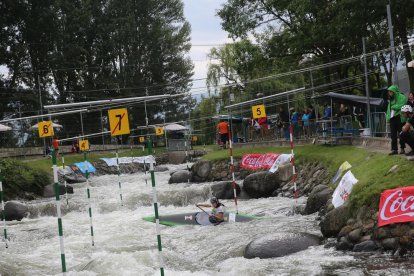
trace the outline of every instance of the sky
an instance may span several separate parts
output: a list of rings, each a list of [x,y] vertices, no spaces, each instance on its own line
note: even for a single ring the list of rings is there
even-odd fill
[[[232,40],[228,38],[228,33],[221,29],[220,20],[216,15],[217,12],[226,1],[227,0],[183,0],[184,6],[184,14],[187,20],[191,25],[191,39],[192,47],[189,55],[193,61],[194,67],[194,74],[193,79],[206,78],[207,74],[208,59],[207,55],[213,46],[219,46]],[[206,87],[205,80],[193,81],[193,88],[198,87]],[[198,98],[199,94],[194,93],[196,98]],[[208,93],[206,89],[204,93]]]

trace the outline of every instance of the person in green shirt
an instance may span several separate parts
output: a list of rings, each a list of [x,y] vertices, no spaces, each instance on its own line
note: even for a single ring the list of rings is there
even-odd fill
[[[397,85],[391,85],[388,89],[388,104],[386,116],[387,122],[391,123],[390,124],[391,138],[391,151],[389,155],[393,155],[398,154],[398,148],[397,144],[398,140],[398,136],[401,131],[402,127],[402,123],[405,122],[405,118],[401,114],[401,108],[405,105],[407,101],[406,97],[400,90]],[[400,138],[400,154],[405,154],[405,144]]]

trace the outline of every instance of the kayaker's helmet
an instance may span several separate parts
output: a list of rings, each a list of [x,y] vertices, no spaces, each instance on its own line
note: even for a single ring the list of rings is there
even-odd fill
[[[218,204],[219,202],[219,200],[215,197],[214,196],[210,198],[210,203],[213,204]]]
[[[401,112],[405,112],[412,113],[412,107],[409,105],[404,105],[403,107],[402,105]]]

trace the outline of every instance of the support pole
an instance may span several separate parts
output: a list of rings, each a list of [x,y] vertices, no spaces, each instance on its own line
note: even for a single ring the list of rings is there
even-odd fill
[[[5,243],[5,247],[8,248],[8,244],[7,229],[5,214],[4,203],[3,188],[2,183],[2,179],[1,168],[0,171],[0,193],[1,209],[2,213],[3,229],[4,239]]]
[[[56,202],[57,215],[58,219],[58,226],[59,238],[61,255],[61,259],[62,273],[65,274],[67,270],[66,269],[65,253],[64,246],[63,229],[61,209],[60,198],[60,191],[58,181],[57,167],[56,152],[54,148],[52,150],[53,176],[54,182],[54,190]]]
[[[87,160],[87,154],[88,153],[84,152],[84,162],[85,174],[87,186],[87,190],[88,206],[89,220],[90,224],[90,228],[91,242],[92,246],[94,246],[94,231],[93,226],[92,211],[90,195],[90,191],[89,176]]]
[[[393,27],[392,23],[391,12],[391,8],[389,3],[387,6],[387,18],[388,26],[390,41],[391,53],[390,57],[391,63],[392,68],[389,69],[393,72],[393,83],[397,85],[398,83],[398,78],[397,63],[398,61],[396,57],[394,41]]]
[[[152,187],[153,195],[153,203],[155,216],[156,228],[157,241],[159,257],[159,262],[160,272],[161,276],[164,276],[164,266],[162,252],[162,244],[161,240],[160,227],[158,209],[158,204],[156,187],[155,178],[154,168],[154,164],[151,160],[150,163],[150,171]],[[148,136],[148,153],[152,155],[152,144],[150,136]]]
[[[367,126],[370,130],[370,134],[371,132],[371,118],[370,101],[369,90],[368,75],[367,68],[366,51],[365,38],[362,38],[363,48],[364,64],[365,82],[365,89],[367,100]]]
[[[62,163],[63,171],[63,175],[65,190],[65,197],[67,205],[69,205],[68,201],[67,184],[65,173],[66,173],[65,164],[65,162],[63,150],[62,151]]]
[[[236,214],[238,214],[237,194],[236,187],[235,177],[234,168],[233,148],[232,135],[231,131],[232,129],[229,124],[228,136],[229,134],[229,143],[230,161],[230,166],[232,177],[232,185],[234,193],[234,201],[236,210]],[[231,113],[229,110],[229,116],[231,120]],[[232,121],[230,120],[229,120],[230,122]]]
[[[298,193],[296,179],[297,178],[296,176],[295,161],[294,163],[295,158],[294,153],[293,133],[293,127],[291,123],[290,126],[290,139],[291,153],[292,157],[291,160],[293,176],[294,192],[294,198],[296,198],[298,197]]]
[[[119,192],[121,204],[122,207],[123,205],[122,188],[121,183],[120,171],[119,164],[119,160],[118,147],[119,149],[118,139],[116,139],[117,143],[116,150],[117,169],[118,179]]]

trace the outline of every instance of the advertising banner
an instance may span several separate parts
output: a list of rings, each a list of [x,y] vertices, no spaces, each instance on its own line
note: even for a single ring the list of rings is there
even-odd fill
[[[358,181],[354,176],[351,171],[348,171],[342,178],[338,186],[335,190],[333,194],[332,204],[333,204],[335,208],[336,208],[344,204],[344,203],[348,198],[351,192],[353,187]]]
[[[269,170],[269,172],[273,173],[277,171],[278,171],[279,166],[287,163],[291,161],[292,155],[293,154],[281,154],[276,160],[272,166]]]
[[[384,191],[381,195],[380,199],[380,203],[378,215],[378,226],[382,226],[394,223],[398,223],[405,222],[414,221],[414,186],[407,187],[399,188]]]
[[[243,155],[240,163],[240,167],[242,168],[257,169],[262,168],[266,168],[268,169],[272,167],[276,160],[279,156],[279,154],[271,153],[267,154],[247,154]]]

